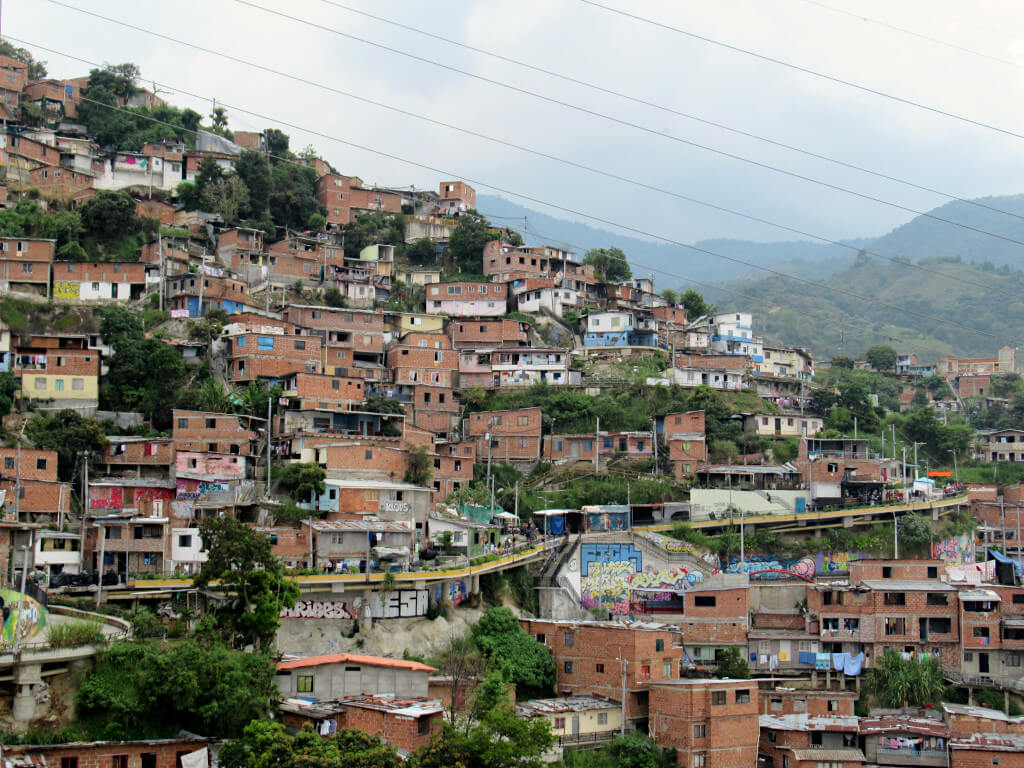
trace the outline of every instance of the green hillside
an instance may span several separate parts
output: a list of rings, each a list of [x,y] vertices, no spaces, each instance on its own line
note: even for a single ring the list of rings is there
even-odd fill
[[[901,352],[915,352],[922,361],[933,361],[938,354],[980,355],[993,353],[999,346],[1016,344],[1024,325],[1024,273],[1007,267],[963,263],[956,257],[930,258],[919,263],[944,274],[935,274],[861,254],[853,264],[823,281],[826,285],[883,301],[894,306],[889,308],[830,291],[815,289],[783,278],[739,281],[731,284],[748,295],[758,297],[758,301],[743,300],[745,308],[756,313],[759,331],[770,342],[805,346],[825,358],[839,354],[857,356],[874,343],[888,343]],[[909,314],[906,310],[924,313],[995,334],[995,339]],[[1011,297],[971,283],[985,283],[1018,295]],[[736,300],[722,299],[722,309],[732,309]]]

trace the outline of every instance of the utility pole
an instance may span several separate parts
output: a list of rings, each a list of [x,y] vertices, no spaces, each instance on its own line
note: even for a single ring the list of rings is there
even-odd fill
[[[656,426],[656,421],[652,419],[652,437],[654,456],[654,472],[655,476],[660,475],[658,459],[658,436]]]
[[[896,513],[895,508],[892,512],[894,523],[894,559],[897,560],[899,559],[898,539],[898,525]]]
[[[907,451],[907,447],[903,445],[902,455],[903,453],[903,459],[901,467],[901,475],[902,483],[904,491],[906,491],[907,484],[906,481],[906,463],[907,459],[906,455]]]
[[[199,273],[200,283],[200,287],[198,303],[198,316],[200,319],[203,315],[203,303],[205,279],[206,274],[205,269],[206,255],[204,246],[202,253],[202,261]]]
[[[594,464],[595,476],[599,474],[600,466],[600,461],[599,457],[600,449],[600,419],[598,416],[596,420],[594,444]]]
[[[20,500],[22,491],[21,484],[21,466],[22,444],[22,437],[27,420],[19,434],[17,443],[16,474],[15,501],[15,521],[20,523]]]
[[[957,449],[953,448],[951,451],[953,455],[954,463],[954,479],[956,483],[959,483],[958,467],[957,460]]]
[[[272,393],[268,382],[268,405],[267,428],[266,432],[267,436],[267,449],[266,453],[267,471],[267,479],[265,493],[265,498],[269,499],[271,486],[271,469],[272,465],[271,454],[272,418]]]
[[[97,524],[97,528],[100,538],[100,546],[99,561],[97,565],[97,572],[98,576],[96,602],[97,607],[101,604],[102,594],[102,581],[104,574],[105,542],[107,528],[101,524]]]
[[[492,416],[488,421],[488,431],[486,434],[488,445],[487,478],[487,484],[489,484],[491,479],[492,456],[493,436],[492,429],[494,420]]]
[[[22,636],[22,625],[24,617],[24,606],[26,587],[28,556],[29,545],[22,545],[22,564],[21,585],[18,606],[18,612],[14,632],[14,646],[13,651],[16,657],[19,652]],[[32,535],[30,531],[29,536],[29,541],[32,542]]]
[[[164,308],[165,282],[165,269],[162,245],[162,232],[158,238],[159,276],[160,274],[159,297],[159,308],[162,312]]]
[[[515,498],[514,513],[518,522],[519,515],[518,517],[519,504],[519,480],[516,480],[515,487]]]
[[[854,439],[858,439],[858,420],[857,416],[854,416]]]
[[[919,473],[918,466],[918,447],[926,444],[923,442],[917,442],[915,441],[913,445],[914,449],[914,457],[915,477]]]
[[[1005,502],[1004,497],[1001,493],[999,497],[1000,509],[1001,533],[1002,547],[1003,553],[1006,554],[1006,535],[1005,512]]]
[[[892,435],[893,455],[894,461],[897,457],[897,453],[895,431],[895,424],[891,424]]]
[[[625,735],[626,729],[626,696],[627,674],[628,661],[623,658],[619,658],[621,670],[621,716],[620,735]]]

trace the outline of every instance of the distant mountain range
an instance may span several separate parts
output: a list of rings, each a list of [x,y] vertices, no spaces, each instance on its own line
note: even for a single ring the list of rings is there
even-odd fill
[[[801,241],[764,243],[716,238],[694,244],[701,248],[886,302],[890,308],[777,276],[678,247],[648,241],[549,216],[496,197],[479,196],[478,208],[495,222],[523,231],[528,243],[562,242],[583,254],[588,248],[615,246],[627,253],[636,275],[652,274],[659,289],[693,286],[664,272],[689,276],[720,286],[724,290],[698,288],[722,308],[755,311],[757,328],[769,342],[807,346],[819,356],[860,355],[870,344],[885,343],[930,361],[938,354],[991,354],[1002,344],[1014,344],[1024,328],[1024,247],[1010,240],[1024,241],[1024,194],[949,203],[914,219],[883,236],[846,241],[851,248]],[[853,247],[919,265],[923,270],[854,251]],[[955,323],[992,334],[987,336],[957,328]],[[912,312],[940,317],[943,322],[922,318]],[[973,229],[950,225],[935,218],[957,222]],[[1006,239],[999,239],[975,230],[994,233]],[[524,232],[523,216],[530,222]]]

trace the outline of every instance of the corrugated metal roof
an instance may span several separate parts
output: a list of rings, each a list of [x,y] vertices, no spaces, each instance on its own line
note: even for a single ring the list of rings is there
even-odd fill
[[[566,712],[580,712],[596,710],[618,709],[619,704],[597,696],[571,696],[559,698],[534,700],[522,702],[516,705],[516,716],[527,717],[541,716]]]
[[[1002,711],[973,705],[967,705],[943,702],[942,706],[945,711],[950,714],[1017,723],[1024,723],[1024,716],[1011,717]]]
[[[375,656],[368,656],[340,653],[315,656],[284,658],[278,662],[277,669],[281,671],[332,664],[347,663],[382,667],[401,668],[414,671],[437,672],[437,669],[415,661]]]
[[[1001,602],[1002,598],[995,592],[990,590],[979,588],[966,590],[960,592],[959,597],[961,601],[974,601],[997,602]]]
[[[940,720],[902,715],[885,715],[876,717],[861,717],[859,725],[861,735],[892,733],[906,733],[949,738],[949,727],[944,721]]]
[[[319,532],[374,532],[411,533],[410,527],[402,522],[385,520],[359,521],[340,521],[318,520],[312,523],[313,529]],[[308,520],[302,523],[308,525]]]
[[[949,741],[950,749],[995,751],[1006,752],[1024,752],[1024,734],[996,734],[974,733],[968,738],[961,738]]]
[[[807,749],[789,748],[795,761],[803,761],[863,762],[865,757],[862,751],[856,748],[826,749],[817,749],[813,748]],[[780,749],[787,749],[785,746]]]
[[[759,716],[760,727],[774,730],[807,732],[817,731],[857,732],[859,718],[855,716],[837,716],[815,715],[804,713],[778,715],[764,714]]]

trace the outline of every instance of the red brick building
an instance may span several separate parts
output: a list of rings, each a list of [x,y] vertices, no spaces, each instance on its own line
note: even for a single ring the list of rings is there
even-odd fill
[[[749,625],[749,587],[741,587],[705,588],[696,587],[683,593],[683,618],[677,623],[681,624],[684,645],[689,649],[694,646],[720,647],[725,646],[738,646],[745,650]]]
[[[59,766],[63,768],[123,768],[181,768],[183,757],[202,751],[206,752],[200,759],[210,760],[208,748],[213,744],[212,740],[196,736],[170,739],[125,742],[111,741],[46,745],[4,745],[4,760],[12,765],[28,765]]]
[[[340,729],[358,730],[377,737],[406,755],[426,745],[442,728],[444,708],[438,701],[426,699],[410,699],[379,695],[375,696],[356,696],[305,704],[292,699],[280,705],[281,720],[289,729],[299,730],[308,722],[323,735],[325,723],[328,734]]]
[[[529,323],[506,319],[491,319],[486,318],[477,320],[460,320],[452,322],[452,341],[455,349],[472,349],[492,347],[512,347],[529,345]]]
[[[19,291],[48,297],[55,254],[55,240],[45,239],[0,237],[0,290],[9,291]]]
[[[391,381],[397,398],[408,405],[413,425],[438,433],[448,433],[456,427],[459,409],[454,390],[458,385],[458,354],[452,347],[450,339],[442,334],[411,332],[402,337],[400,342],[389,347],[387,354],[387,366],[391,374]]]
[[[633,626],[608,622],[575,622],[520,618],[520,624],[527,633],[551,650],[556,662],[556,691],[560,694],[590,693],[601,695],[621,703],[623,687],[626,693],[626,717],[633,727],[644,728],[650,712],[659,712],[649,697],[657,682],[678,681],[683,650],[678,630],[668,625],[657,626],[651,625]],[[626,665],[626,683],[622,684],[622,664]],[[756,699],[751,710],[756,717]]]
[[[674,477],[678,483],[697,471],[698,467],[707,461],[705,414],[703,410],[665,414],[663,422],[663,438],[669,448],[669,458],[672,464]]]
[[[314,195],[318,204],[327,209],[327,224],[332,228],[352,222],[362,213],[400,213],[402,200],[401,195],[385,190],[365,187],[362,180],[357,177],[351,177],[329,172],[316,181]]]
[[[257,380],[261,378],[280,379],[300,372],[321,373],[321,340],[315,336],[303,336],[287,334],[270,334],[244,333],[229,337],[227,348],[232,379],[237,382]]]
[[[513,410],[479,412],[471,414],[467,420],[466,434],[477,443],[477,454],[482,460],[489,456],[495,461],[503,463],[533,461],[539,460],[542,431],[542,412],[540,407],[533,407]],[[489,444],[487,437],[490,433]]]
[[[302,334],[321,338],[323,351],[322,358],[323,372],[330,375],[382,381],[384,370],[384,337],[385,329],[383,312],[375,310],[341,309],[323,306],[291,304],[282,313],[282,319],[287,323],[294,324]]]
[[[696,768],[750,768],[758,764],[758,739],[757,682],[752,680],[704,679],[687,679],[655,682],[650,685],[650,736],[659,746],[674,748],[680,765]]]
[[[223,453],[244,456],[253,455],[260,436],[256,429],[263,430],[265,420],[252,417],[218,413],[181,410],[175,409],[173,413],[173,430],[172,435],[176,451],[185,451]]]

